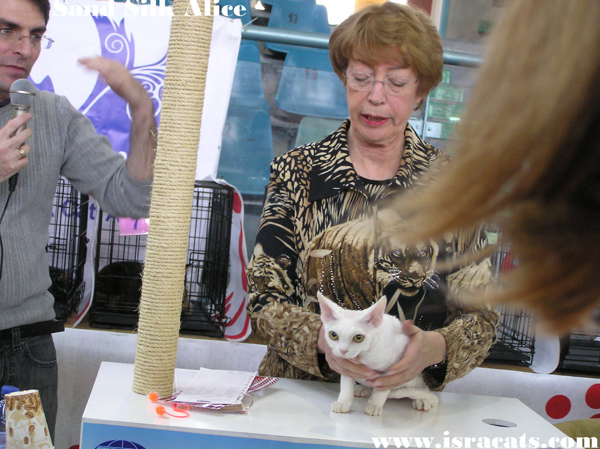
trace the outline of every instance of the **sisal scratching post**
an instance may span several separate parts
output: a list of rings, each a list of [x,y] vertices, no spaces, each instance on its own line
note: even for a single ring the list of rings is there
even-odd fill
[[[133,391],[142,395],[154,391],[162,396],[172,394],[183,295],[189,233],[205,85],[213,23],[213,16],[185,15],[189,0],[175,0],[171,28],[160,123],[150,213],[150,223],[140,305],[137,346],[135,359]]]

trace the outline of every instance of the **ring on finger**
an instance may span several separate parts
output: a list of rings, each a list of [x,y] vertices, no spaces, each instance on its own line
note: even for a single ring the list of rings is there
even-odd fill
[[[24,150],[22,149],[24,148],[19,148],[20,159],[24,158],[25,156],[26,158],[26,154]]]

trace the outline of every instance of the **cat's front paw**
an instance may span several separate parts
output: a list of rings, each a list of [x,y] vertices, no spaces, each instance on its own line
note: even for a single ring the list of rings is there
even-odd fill
[[[367,415],[374,416],[378,416],[382,415],[383,411],[383,407],[371,404],[368,404],[364,411]]]
[[[437,396],[432,395],[432,397],[423,398],[419,399],[413,399],[412,404],[413,408],[420,411],[428,411],[432,408],[438,406],[438,400]]]
[[[357,397],[369,397],[371,394],[372,388],[370,387],[364,386],[366,385],[356,384],[354,388],[354,396]]]
[[[336,413],[346,413],[350,410],[351,404],[352,403],[349,403],[336,401],[331,404],[331,411],[335,412]]]

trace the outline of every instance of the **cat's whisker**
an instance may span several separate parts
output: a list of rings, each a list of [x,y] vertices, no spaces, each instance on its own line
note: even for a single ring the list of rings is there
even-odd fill
[[[432,288],[433,289],[437,289],[439,288],[439,284],[433,279],[431,278],[426,280],[425,285]]]

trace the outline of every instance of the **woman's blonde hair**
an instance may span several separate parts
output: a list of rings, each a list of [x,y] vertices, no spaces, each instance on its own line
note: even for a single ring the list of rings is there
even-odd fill
[[[454,159],[439,179],[414,198],[405,198],[400,206],[412,216],[413,233],[408,237],[418,239],[441,235],[447,231],[488,221],[498,224],[518,263],[496,294],[495,300],[516,302],[535,309],[555,330],[565,331],[582,320],[598,303],[600,296],[600,0],[513,0],[508,6],[491,37],[473,94],[457,129]]]
[[[338,25],[330,37],[329,46],[330,57],[334,71],[345,84],[345,71],[351,58],[359,58],[373,64],[379,63],[383,60],[398,60],[405,68],[412,67],[418,74],[418,94],[424,97],[441,81],[443,69],[443,48],[440,36],[428,15],[421,10],[404,5],[389,2],[379,5],[371,5],[360,10]]]

